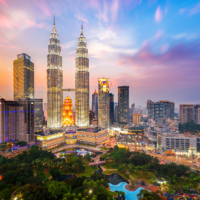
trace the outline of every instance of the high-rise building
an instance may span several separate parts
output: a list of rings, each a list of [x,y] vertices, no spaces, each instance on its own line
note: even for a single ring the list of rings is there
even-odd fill
[[[63,112],[63,126],[73,125],[74,124],[73,111],[72,101],[70,97],[66,97],[65,101],[64,99]]]
[[[107,78],[99,78],[98,81],[99,95],[98,104],[99,102],[98,113],[98,126],[101,128],[108,128],[109,126],[109,110],[110,106],[109,101],[109,79]]]
[[[95,91],[92,95],[92,110],[94,114],[94,118],[98,118],[98,93],[95,89]]]
[[[194,105],[192,104],[180,104],[180,108],[179,112],[180,118],[180,123],[182,124],[192,120],[194,121]]]
[[[17,60],[14,60],[13,63],[13,69],[14,87],[14,100],[19,100],[34,99],[34,65],[31,61],[31,57],[24,53],[17,55]]]
[[[153,102],[150,100],[148,100],[147,103],[148,116],[150,119],[154,119],[156,122],[158,119],[159,118],[167,118],[174,119],[174,104],[173,102],[165,101]]]
[[[43,130],[43,122],[44,118],[43,103],[43,99],[34,99],[34,132],[39,132]]]
[[[85,37],[83,33],[83,26],[81,26],[81,31],[77,47],[76,54],[76,59],[75,82],[75,122],[76,126],[81,127],[88,127],[89,125],[89,66],[88,51]]]
[[[109,107],[110,112],[109,117],[110,115],[110,125],[113,125],[114,123],[114,94],[110,93],[109,95],[109,99],[110,109]]]
[[[135,106],[134,102],[131,106],[131,109],[134,114],[135,112]]]
[[[58,128],[62,127],[63,121],[63,90],[62,92],[63,84],[63,80],[62,61],[61,52],[60,41],[56,30],[55,23],[55,19],[54,17],[54,22],[53,29],[51,33],[48,47],[47,64],[47,127],[52,129],[54,128]]]
[[[24,100],[16,101],[7,101],[4,99],[0,99],[0,143],[2,143],[7,142],[11,140],[14,141],[16,140],[29,142],[34,140],[34,100],[28,100],[22,101]]]
[[[194,121],[196,124],[200,124],[200,105],[194,105]]]
[[[129,114],[129,86],[119,86],[118,89],[118,123],[121,124],[128,124]]]
[[[137,113],[134,113],[133,116],[133,124],[137,124],[141,122],[141,114]]]

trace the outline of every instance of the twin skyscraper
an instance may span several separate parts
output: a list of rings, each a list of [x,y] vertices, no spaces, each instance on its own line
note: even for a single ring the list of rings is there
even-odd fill
[[[63,123],[63,78],[62,61],[60,41],[56,30],[55,23],[55,16],[54,21],[53,29],[51,33],[48,47],[47,64],[47,128],[54,129],[62,127]],[[79,127],[89,127],[89,66],[88,51],[87,47],[86,40],[83,33],[83,25],[81,25],[81,31],[77,46],[75,64],[76,62],[75,79],[75,125]]]

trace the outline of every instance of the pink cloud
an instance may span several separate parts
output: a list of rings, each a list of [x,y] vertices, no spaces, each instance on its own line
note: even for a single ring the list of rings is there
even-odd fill
[[[198,14],[200,11],[200,3],[198,4],[193,8],[190,10],[189,14],[191,15]]]
[[[8,7],[4,0],[0,0],[0,1],[4,6]]]
[[[155,38],[157,39],[161,38],[164,34],[164,31],[160,29],[160,30],[157,31]]]
[[[113,0],[113,2],[111,6],[112,20],[114,23],[116,21],[119,9],[119,0]]]
[[[82,16],[81,16],[78,14],[75,15],[75,16],[77,19],[82,21],[88,23],[88,20]]]
[[[160,7],[161,6],[158,6],[155,13],[155,21],[159,23],[162,21],[162,13]]]

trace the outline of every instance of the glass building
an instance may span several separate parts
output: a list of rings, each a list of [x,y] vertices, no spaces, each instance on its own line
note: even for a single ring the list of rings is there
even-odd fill
[[[194,121],[194,105],[192,104],[180,104],[180,109],[179,113],[180,119],[180,123],[182,124],[192,120]]]
[[[79,127],[88,127],[89,125],[89,66],[88,51],[85,37],[83,33],[83,26],[81,26],[81,31],[76,51],[76,56],[75,63],[76,61],[75,78],[75,125]]]
[[[194,121],[196,124],[200,124],[200,105],[198,104],[199,105],[194,105]]]
[[[43,130],[43,122],[44,118],[43,103],[43,99],[34,99],[34,132],[39,132]]]
[[[99,78],[98,81],[99,95],[98,104],[99,102],[98,113],[98,126],[101,128],[108,128],[109,126],[109,112],[110,108],[109,99],[109,79],[107,78]]]
[[[94,118],[98,118],[98,93],[95,89],[95,91],[92,95],[92,110],[94,114]]]
[[[109,99],[110,109],[109,107],[110,111],[110,115],[109,113],[110,121],[110,125],[113,125],[114,123],[114,94],[110,93],[109,95]]]
[[[62,62],[61,51],[60,42],[55,26],[55,18],[52,32],[51,33],[48,47],[47,64],[47,127],[50,128],[58,128],[62,127],[63,121],[63,94],[62,90],[63,86],[63,79]]]
[[[147,103],[148,117],[155,120],[157,122],[158,119],[161,118],[167,118],[165,119],[169,118],[173,120],[174,118],[174,104],[173,102],[165,101],[153,102],[150,100],[148,100]]]
[[[129,118],[129,86],[119,86],[118,89],[118,123],[121,124],[128,124]]]
[[[34,65],[31,61],[31,57],[24,53],[22,54],[17,55],[17,60],[14,60],[13,63],[13,69],[14,87],[14,100],[19,100],[34,99]]]

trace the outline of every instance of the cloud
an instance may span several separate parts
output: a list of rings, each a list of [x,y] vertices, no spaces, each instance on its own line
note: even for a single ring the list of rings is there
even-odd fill
[[[200,11],[200,3],[198,3],[194,8],[190,9],[189,14],[190,15],[198,14]]]
[[[115,22],[116,21],[119,9],[119,0],[113,0],[111,8],[112,17],[112,21]]]
[[[155,13],[155,21],[159,23],[162,21],[162,13],[160,7],[161,6],[158,6]]]
[[[160,29],[161,30],[158,30],[155,37],[156,39],[160,39],[164,34],[164,31]]]
[[[9,49],[19,49],[19,47],[13,46],[7,46],[0,44],[0,48],[1,47]]]
[[[75,16],[77,19],[82,21],[88,23],[88,21],[85,17],[78,15],[80,14],[75,14]]]
[[[108,19],[108,5],[104,0],[103,5],[103,11],[100,10],[98,14],[96,14],[96,17],[100,20],[104,20],[106,22],[110,21]]]
[[[182,14],[186,12],[188,10],[186,8],[182,8],[180,9],[179,10],[179,14]]]
[[[0,0],[0,1],[4,6],[8,7],[4,0]]]

